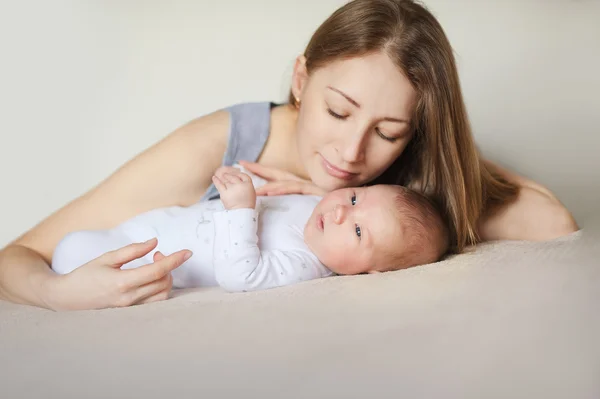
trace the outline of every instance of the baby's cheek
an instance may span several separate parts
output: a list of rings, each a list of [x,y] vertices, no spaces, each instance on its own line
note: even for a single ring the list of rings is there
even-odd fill
[[[356,259],[352,249],[345,248],[342,246],[330,246],[327,251],[327,263],[325,263],[330,269],[339,274],[355,274],[356,264]]]

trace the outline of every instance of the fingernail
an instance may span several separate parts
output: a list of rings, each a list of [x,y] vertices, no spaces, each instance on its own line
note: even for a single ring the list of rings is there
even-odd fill
[[[144,244],[147,244],[152,242],[157,238],[152,238],[144,242]]]
[[[192,255],[192,252],[191,251],[187,251],[185,255],[184,256],[184,261],[188,260]]]

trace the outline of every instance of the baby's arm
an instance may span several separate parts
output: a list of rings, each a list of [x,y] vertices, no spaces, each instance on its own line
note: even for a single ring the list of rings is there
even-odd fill
[[[216,280],[222,288],[230,292],[241,291],[250,291],[277,287],[328,276],[332,273],[323,266],[313,254],[303,249],[285,251],[279,250],[260,251],[258,244],[257,226],[258,214],[255,209],[245,208],[218,212],[214,214],[215,232],[214,263]]]
[[[277,250],[261,252],[258,246],[257,225],[258,215],[255,209],[256,201],[256,194],[250,177],[236,169],[224,167],[218,169],[212,180],[219,191],[226,211],[214,213],[215,233],[214,260],[215,276],[220,286],[229,291],[247,291],[271,288],[327,276],[331,274],[318,260],[315,256],[306,250],[281,251]]]

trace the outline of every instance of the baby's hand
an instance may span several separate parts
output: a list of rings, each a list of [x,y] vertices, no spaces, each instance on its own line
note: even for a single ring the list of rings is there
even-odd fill
[[[247,208],[255,209],[256,203],[256,193],[251,178],[246,174],[233,167],[220,167],[215,173],[212,180],[220,194],[221,200],[225,208],[229,210]]]

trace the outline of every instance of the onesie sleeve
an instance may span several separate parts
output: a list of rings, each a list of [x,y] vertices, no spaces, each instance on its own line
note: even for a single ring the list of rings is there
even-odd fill
[[[218,283],[221,287],[230,292],[251,291],[277,287],[328,276],[332,274],[330,270],[320,263],[314,254],[304,249],[290,250],[275,250],[261,251],[258,245],[258,212],[254,209],[243,209],[219,211],[214,214],[215,232],[214,260],[215,276]]]

